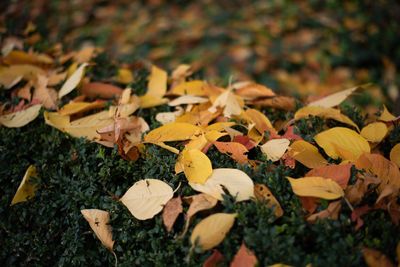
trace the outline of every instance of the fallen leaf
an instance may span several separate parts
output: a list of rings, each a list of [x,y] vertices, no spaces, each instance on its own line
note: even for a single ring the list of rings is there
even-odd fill
[[[217,112],[217,107],[219,107],[223,108],[223,115],[228,118],[231,118],[233,114],[234,115],[240,115],[242,112],[242,107],[233,93],[229,90],[228,90],[223,93],[217,97],[212,106],[208,110],[213,113]]]
[[[240,96],[244,98],[246,100],[253,100],[257,98],[268,97],[275,96],[275,93],[270,89],[263,85],[259,84],[249,84],[247,85],[242,87],[238,89],[235,93],[235,94]]]
[[[204,153],[199,150],[195,149],[188,150],[184,149],[179,158],[179,162],[182,164],[185,175],[188,181],[191,183],[205,184],[205,183],[212,173],[212,165],[209,159]]]
[[[108,212],[106,211],[101,210],[97,209],[83,209],[85,210],[81,210],[81,212],[83,216],[88,222],[90,226],[105,247],[106,247],[110,250],[113,251],[113,246],[115,241],[112,240],[111,226],[109,225],[110,217]]]
[[[381,155],[377,154],[363,153],[355,163],[356,168],[360,170],[365,169],[369,173],[375,175],[383,181],[378,188],[378,192],[381,192],[385,184],[390,184],[395,185],[398,190],[400,187],[400,172],[398,167],[395,163],[388,160]]]
[[[254,140],[247,136],[242,135],[238,135],[236,136],[235,136],[233,141],[241,144],[244,145],[247,150],[250,150],[255,147]]]
[[[300,136],[294,133],[294,126],[289,126],[286,131],[284,135],[281,137],[286,138],[290,140],[302,140],[304,139]]]
[[[248,163],[247,155],[248,151],[245,146],[239,143],[235,142],[221,142],[215,141],[211,143],[213,143],[221,153],[223,153],[227,155],[238,162],[239,164],[244,165],[247,161]]]
[[[161,112],[156,115],[155,119],[159,122],[164,125],[174,123],[176,119],[180,116],[184,114],[184,111],[182,107],[178,107],[177,106],[176,111],[170,112]]]
[[[56,109],[58,104],[58,98],[56,90],[48,87],[47,88],[48,80],[45,76],[39,75],[38,74],[37,80],[34,86],[35,88],[33,95],[33,100],[37,100],[41,102],[44,107],[48,109]]]
[[[200,223],[196,225],[192,233],[190,238],[192,245],[200,246],[203,250],[207,250],[212,248],[216,246],[221,243],[233,225],[237,215],[236,213],[232,214],[222,213],[215,213],[203,219]]]
[[[268,118],[268,117],[259,111],[255,109],[247,109],[245,113],[252,122],[255,123],[255,128],[262,134],[266,131],[270,131],[272,135],[273,134],[276,132],[272,124]]]
[[[152,96],[156,98],[161,98],[165,95],[167,87],[167,72],[153,65],[152,68],[151,75],[149,76],[148,89],[145,95],[148,96]]]
[[[133,81],[133,77],[132,72],[128,69],[119,69],[118,72],[117,77],[115,77],[114,81],[118,83],[127,84],[131,83]]]
[[[280,204],[276,198],[273,195],[268,188],[268,187],[262,184],[255,184],[254,187],[254,194],[257,200],[261,202],[266,202],[268,199],[267,207],[270,208],[274,206],[274,213],[277,219],[278,218],[282,216],[283,216],[283,209],[282,209]]]
[[[374,190],[381,182],[382,180],[370,174],[366,174],[359,177],[358,178],[355,184],[347,189],[346,190],[345,198],[351,203],[355,203],[359,204],[362,200],[367,192]]]
[[[357,86],[349,89],[343,90],[325,97],[318,100],[312,102],[307,105],[310,106],[316,106],[321,107],[328,108],[340,105],[345,99],[355,91],[360,88],[364,88],[370,85],[371,84],[364,84],[366,85]]]
[[[324,131],[314,136],[314,139],[320,147],[322,147],[327,155],[334,159],[338,159],[340,156],[336,149],[334,145],[344,149],[352,153],[357,158],[365,152],[370,152],[370,147],[367,141],[360,135],[356,132],[350,129],[342,127],[335,127]]]
[[[267,159],[273,161],[273,162],[277,161],[281,158],[288,148],[290,143],[290,140],[282,138],[283,139],[273,139],[268,141],[260,147],[261,151],[266,155]]]
[[[325,199],[330,200],[336,199],[344,196],[344,192],[342,188],[335,182],[330,179],[328,179],[321,177],[309,177],[293,179],[294,178],[287,177],[292,187],[293,191],[296,195],[303,196],[308,196],[321,198]]]
[[[32,185],[29,178],[33,177],[37,178],[38,176],[36,169],[37,168],[31,165],[30,165],[25,173],[25,174],[14,196],[10,205],[11,206],[17,203],[27,201],[27,199],[34,197],[36,184]]]
[[[374,122],[362,128],[361,133],[360,133],[362,137],[364,137],[367,141],[372,142],[378,143],[382,141],[388,133],[388,129],[385,123],[381,122]]]
[[[77,87],[79,83],[80,83],[84,73],[86,65],[87,67],[88,65],[88,63],[84,63],[80,65],[76,70],[65,82],[58,93],[58,98],[60,99],[64,96],[68,94]]]
[[[271,107],[275,108],[289,111],[293,111],[296,109],[296,105],[295,98],[291,97],[283,96],[275,96],[275,97],[256,100],[251,101],[250,103],[254,105],[261,106]]]
[[[0,83],[6,88],[4,89],[9,89],[15,85],[22,79],[27,80],[27,81],[36,79],[37,75],[45,75],[45,71],[42,69],[38,67],[32,65],[26,64],[22,64],[20,65],[14,65],[9,67],[3,68],[0,71]]]
[[[244,172],[237,169],[222,168],[218,169],[214,169],[212,175],[208,179],[204,185],[196,183],[188,183],[194,190],[208,194],[218,199],[219,200],[223,200],[222,195],[225,194],[223,188],[226,188],[229,193],[234,197],[236,197],[236,201],[242,201],[247,200],[254,197],[254,186],[253,182],[249,176]]]
[[[254,267],[258,262],[258,261],[255,255],[246,247],[244,242],[242,242],[242,244],[239,250],[236,255],[235,255],[233,260],[230,265],[230,267],[245,267],[243,266],[250,267]]]
[[[307,142],[303,140],[300,140],[293,142],[290,146],[289,154],[296,160],[303,164],[304,165],[309,168],[315,168],[327,165],[328,163],[326,159],[319,153],[318,148]]]
[[[49,56],[45,54],[31,53],[27,53],[23,51],[13,50],[8,54],[7,58],[4,59],[4,63],[9,64],[7,65],[28,64],[36,65],[45,64],[51,64],[53,63],[53,59]]]
[[[307,220],[309,222],[314,222],[318,219],[319,220],[328,219],[337,220],[341,209],[342,203],[341,205],[341,200],[331,202],[328,206],[327,209],[321,211],[308,217]]]
[[[170,94],[181,95],[188,95],[205,96],[204,90],[203,89],[204,83],[203,81],[195,80],[196,81],[183,82],[179,84],[175,87],[169,92]]]
[[[223,255],[216,249],[214,249],[213,252],[213,254],[203,263],[202,267],[217,267],[221,265],[218,263],[225,261],[225,259]]]
[[[389,122],[392,121],[396,119],[396,117],[390,113],[387,109],[385,105],[383,105],[383,110],[379,118],[377,119],[385,122]]]
[[[145,179],[137,182],[127,191],[121,199],[122,203],[127,207],[134,217],[140,220],[144,220],[153,218],[157,214],[161,211],[166,203],[171,199],[173,195],[173,191],[171,187],[163,181],[155,179]]]
[[[18,89],[17,96],[24,99],[28,101],[28,102],[31,101],[32,97],[31,90],[33,82],[31,81],[22,87],[23,88]]]
[[[374,249],[364,247],[363,249],[363,253],[364,259],[368,266],[371,267],[395,267],[395,266],[387,256],[383,254],[379,251]]]
[[[39,114],[40,108],[41,110],[42,105],[34,105],[22,110],[5,115],[0,116],[0,123],[5,126],[11,128],[17,128],[22,127],[26,125],[35,119]]]
[[[170,232],[179,214],[183,212],[182,201],[180,196],[178,196],[178,197],[170,199],[166,204],[163,210],[162,216],[163,222],[165,226],[167,229],[168,233]]]
[[[399,168],[400,166],[400,143],[397,144],[391,149],[390,154],[390,160],[395,163]]]
[[[210,101],[206,98],[193,95],[183,95],[173,100],[168,103],[169,106],[176,106],[185,104],[189,104],[204,103]]]
[[[331,179],[337,183],[344,189],[347,187],[348,182],[350,178],[351,173],[350,171],[353,164],[349,163],[348,164],[340,165],[331,165],[318,167],[309,171],[305,176],[308,177],[317,176],[326,178]]]
[[[81,90],[82,94],[86,95],[89,97],[94,98],[96,97],[105,98],[109,99],[114,98],[122,94],[123,90],[123,89],[114,85],[104,83],[96,82],[93,82],[89,83],[84,83]]]
[[[60,109],[59,108],[58,113],[61,115],[71,115],[88,111],[94,109],[98,109],[104,107],[105,103],[106,102],[101,100],[97,100],[93,102],[77,102],[69,103],[65,105]]]
[[[174,123],[165,125],[160,127],[153,130],[147,134],[144,140],[146,142],[153,143],[173,141],[180,141],[190,139],[194,136],[199,134],[203,131],[201,128],[191,124],[187,123],[180,123],[176,122]]]

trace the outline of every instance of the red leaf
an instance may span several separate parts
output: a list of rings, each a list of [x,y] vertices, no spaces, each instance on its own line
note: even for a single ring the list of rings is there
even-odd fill
[[[357,220],[357,224],[355,228],[356,232],[357,231],[363,226],[364,222],[361,218],[361,216],[367,214],[371,209],[368,205],[364,205],[364,206],[359,207],[353,210],[351,216],[351,221],[353,222]]]
[[[233,260],[230,265],[232,267],[242,267],[244,266],[249,267],[253,266],[258,263],[258,261],[255,255],[245,246],[244,242],[243,242],[239,250],[235,256]]]
[[[249,150],[255,147],[253,139],[247,136],[239,135],[234,137],[234,142],[240,143],[246,147]]]
[[[284,138],[292,140],[302,140],[304,139],[300,136],[296,134],[294,134],[294,126],[289,126],[286,131],[284,135],[281,137]]]
[[[212,255],[204,262],[202,266],[205,267],[217,267],[219,262],[223,262],[225,260],[223,255],[216,249],[214,249],[214,251]]]

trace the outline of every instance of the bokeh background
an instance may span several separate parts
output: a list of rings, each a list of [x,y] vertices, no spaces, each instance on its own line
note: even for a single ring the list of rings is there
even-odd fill
[[[395,0],[368,0],[352,1],[330,0],[293,1],[283,0],[255,1],[165,1],[161,0],[139,1],[125,1],[77,0],[65,1],[27,0],[23,1],[3,0],[1,4],[0,30],[3,44],[9,38],[22,38],[25,45],[43,50],[50,49],[56,44],[61,45],[65,51],[74,50],[93,45],[102,47],[111,55],[110,60],[124,61],[128,64],[147,63],[155,64],[170,72],[180,64],[189,64],[202,78],[226,86],[230,80],[240,81],[251,80],[264,84],[281,93],[298,97],[319,96],[371,81],[377,85],[358,98],[358,104],[377,104],[384,103],[400,112],[400,105],[396,105],[398,91],[400,56],[400,4]]]

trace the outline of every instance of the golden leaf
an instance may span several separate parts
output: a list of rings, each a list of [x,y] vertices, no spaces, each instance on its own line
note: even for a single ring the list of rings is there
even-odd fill
[[[137,182],[127,191],[121,199],[122,203],[127,207],[134,217],[140,220],[144,220],[152,218],[163,209],[164,205],[171,199],[173,195],[173,191],[171,187],[163,181],[155,179],[145,179]]]
[[[120,69],[119,68],[117,77],[115,77],[114,81],[118,82],[116,83],[128,84],[133,81],[133,76],[130,70],[128,69]]]
[[[344,192],[342,188],[337,183],[332,180],[321,177],[310,177],[294,179],[293,178],[287,177],[292,187],[293,191],[296,195],[303,196],[316,197],[325,199],[330,200],[336,199],[344,196]]]
[[[211,215],[204,219],[198,224],[195,227],[193,231],[190,239],[193,246],[195,245],[200,246],[203,250],[207,250],[212,248],[216,246],[221,243],[233,225],[237,215],[236,213],[232,214],[222,213],[218,213]]]
[[[274,209],[274,213],[277,219],[278,218],[282,216],[283,216],[283,209],[282,209],[280,204],[277,199],[273,196],[268,187],[262,184],[255,184],[254,187],[254,194],[257,200],[261,202],[267,202],[265,201],[269,200],[267,207],[269,208],[275,205]]]
[[[179,158],[179,162],[183,165],[183,168],[185,175],[189,182],[194,183],[204,184],[211,175],[212,173],[212,166],[211,162],[207,156],[201,151],[196,149],[188,150],[184,149]]]
[[[3,84],[6,89],[9,89],[18,83],[21,79],[28,80],[32,80],[36,79],[37,75],[44,75],[45,71],[38,67],[31,65],[27,64],[23,64],[21,65],[15,65],[1,69],[0,72],[0,83]]]
[[[105,247],[106,246],[109,250],[113,250],[114,241],[112,239],[111,226],[108,224],[110,219],[109,213],[106,211],[101,210],[97,209],[83,209],[85,210],[81,210],[81,212],[83,216],[88,222],[90,226]]]
[[[363,137],[368,141],[377,143],[382,141],[388,133],[388,129],[385,123],[381,122],[375,122],[373,123],[366,125],[368,126],[363,127],[360,134]]]
[[[158,98],[162,98],[166,92],[167,86],[167,72],[153,65],[151,74],[149,78],[148,87],[148,89],[145,95],[148,96],[152,96]]]
[[[30,165],[27,170],[14,196],[10,205],[11,206],[17,203],[27,201],[28,198],[30,198],[34,197],[35,189],[36,185],[32,185],[30,182],[30,178],[33,177],[37,178],[38,175],[36,171],[36,167]]]
[[[92,109],[96,109],[104,107],[105,101],[97,100],[93,102],[77,102],[69,103],[63,106],[58,112],[61,115],[70,115],[83,112],[88,111]]]
[[[40,108],[41,110],[42,105],[34,105],[22,110],[5,115],[0,116],[0,123],[5,126],[11,128],[18,128],[26,125],[35,119],[39,114]]]
[[[171,94],[180,95],[184,95],[189,94],[187,95],[205,96],[203,89],[204,84],[203,81],[195,80],[194,81],[184,82],[180,83],[169,92]]]
[[[303,140],[298,140],[294,142],[293,142],[290,147],[290,154],[293,158],[309,168],[314,168],[324,166],[328,164],[326,160],[318,151],[318,148],[307,142]]]
[[[387,109],[385,105],[383,105],[383,110],[379,118],[378,119],[382,121],[389,122],[396,119],[396,117],[390,113]]]
[[[400,143],[397,144],[391,149],[390,154],[390,160],[394,162],[399,168],[400,166]]]
[[[190,139],[202,132],[201,128],[191,124],[187,123],[181,123],[175,122],[177,123],[168,124],[155,129],[149,132],[146,136],[144,140],[146,142],[153,143],[173,141],[178,141]]]

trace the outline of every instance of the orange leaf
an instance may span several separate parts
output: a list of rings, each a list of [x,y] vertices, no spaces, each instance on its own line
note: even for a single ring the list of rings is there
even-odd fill
[[[319,220],[328,219],[337,220],[341,207],[341,200],[336,200],[338,201],[331,202],[326,209],[322,211],[312,215],[307,218],[307,221],[312,222],[313,222],[318,219]]]
[[[214,251],[212,255],[203,263],[202,267],[216,267],[221,265],[219,263],[224,261],[225,259],[223,255],[216,249],[214,249]]]
[[[265,202],[269,200],[267,207],[269,208],[275,205],[274,209],[274,213],[277,218],[281,217],[283,215],[283,211],[278,201],[272,194],[269,189],[265,185],[261,184],[255,184],[254,187],[254,194],[257,200],[261,202]]]
[[[250,267],[255,266],[258,262],[258,261],[255,255],[245,246],[244,242],[243,242],[239,250],[235,256],[232,262],[231,261],[230,267],[244,267],[242,266]]]
[[[379,251],[374,249],[367,248],[363,248],[363,253],[365,262],[366,262],[369,267],[395,267],[395,265],[391,262],[387,256],[383,254]]]
[[[243,165],[248,161],[246,152],[247,153],[248,151],[245,146],[239,143],[235,142],[221,142],[215,141],[211,143],[213,143],[221,153],[227,154],[229,156],[240,164]]]
[[[82,94],[84,94],[88,96],[89,97],[113,98],[122,94],[123,90],[119,87],[109,84],[102,83],[98,82],[90,82],[92,83],[87,83],[82,86]]]
[[[342,165],[331,165],[318,167],[309,171],[305,176],[307,177],[318,176],[331,179],[336,182],[344,189],[345,189],[347,185],[350,178],[350,170],[353,164],[349,163],[348,164]]]
[[[287,110],[290,111],[294,111],[296,108],[295,98],[291,97],[283,96],[274,96],[276,97],[257,100],[252,101],[251,104],[256,105],[262,106],[273,107],[279,109]]]
[[[170,232],[176,220],[179,215],[183,210],[181,197],[179,195],[178,197],[170,199],[166,204],[163,210],[162,216],[163,222],[167,229],[168,233]]]
[[[275,96],[275,93],[270,89],[260,84],[251,84],[244,86],[237,90],[235,94],[240,96],[247,100],[252,100],[258,98]]]

